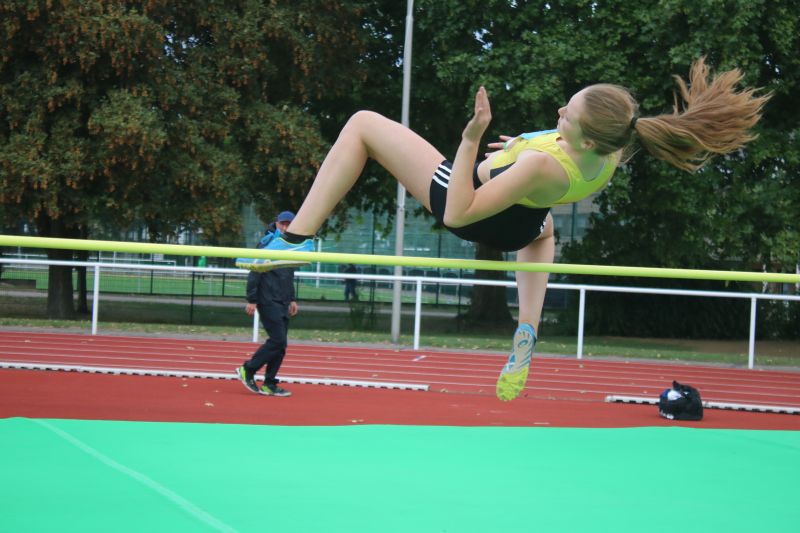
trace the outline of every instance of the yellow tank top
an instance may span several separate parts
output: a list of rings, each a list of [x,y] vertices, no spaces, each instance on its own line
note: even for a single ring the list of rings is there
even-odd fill
[[[556,130],[547,130],[538,132],[525,133],[507,142],[503,151],[495,156],[491,164],[490,174],[493,178],[514,163],[523,150],[534,150],[546,153],[555,158],[564,170],[568,177],[570,185],[566,193],[552,204],[566,204],[576,202],[603,188],[611,178],[617,166],[616,156],[609,156],[597,176],[592,179],[585,179],[580,170],[568,154],[564,152],[557,142],[559,135]],[[524,197],[517,204],[535,208],[551,207],[551,205],[539,205]]]

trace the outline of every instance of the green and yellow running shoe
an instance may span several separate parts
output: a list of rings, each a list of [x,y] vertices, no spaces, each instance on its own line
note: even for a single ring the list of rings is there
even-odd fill
[[[279,268],[296,268],[310,264],[308,261],[300,260],[276,260],[256,258],[237,258],[235,262],[235,267],[259,272],[264,272]],[[279,234],[269,242],[264,249],[274,251],[309,252],[314,252],[313,239],[306,239],[302,242],[298,244],[288,243]]]
[[[257,393],[259,392],[258,386],[254,379],[254,373],[248,371],[244,365],[236,368],[236,374],[238,378],[248,390]]]
[[[260,394],[270,396],[282,397],[286,397],[291,396],[291,392],[278,386],[277,384],[263,384],[260,389]]]
[[[532,355],[536,340],[536,336],[531,324],[521,324],[516,330],[513,340],[513,348],[507,363],[503,368],[496,384],[496,396],[503,401],[509,401],[515,399],[524,389],[527,379]]]

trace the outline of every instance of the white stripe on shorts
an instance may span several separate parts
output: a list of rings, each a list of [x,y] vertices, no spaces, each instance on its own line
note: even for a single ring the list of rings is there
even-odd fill
[[[445,188],[448,188],[449,184],[450,174],[450,169],[443,165],[439,165],[432,178],[435,182]]]

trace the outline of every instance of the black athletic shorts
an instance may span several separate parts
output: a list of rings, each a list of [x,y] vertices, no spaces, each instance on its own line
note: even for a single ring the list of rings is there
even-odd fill
[[[430,202],[432,213],[437,221],[443,225],[452,233],[465,240],[480,243],[502,251],[518,251],[537,238],[543,230],[550,208],[533,208],[516,204],[490,217],[459,228],[450,228],[443,223],[447,192],[452,166],[450,161],[445,160],[439,166],[433,176],[430,189]],[[477,174],[477,163],[473,175],[473,183],[476,190],[482,185]]]

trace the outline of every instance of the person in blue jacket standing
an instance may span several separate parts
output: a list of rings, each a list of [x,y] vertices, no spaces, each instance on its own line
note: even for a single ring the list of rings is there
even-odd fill
[[[261,272],[251,271],[248,276],[246,293],[247,303],[245,310],[250,317],[258,310],[260,320],[268,336],[266,342],[256,350],[252,357],[236,370],[237,376],[248,390],[262,395],[283,397],[290,396],[290,392],[279,386],[277,375],[285,356],[288,343],[288,329],[290,317],[296,315],[298,311],[294,287],[294,269],[288,268]],[[272,224],[257,247],[263,248],[286,229],[294,218],[294,213],[284,210],[277,217],[273,228]],[[255,381],[255,374],[265,366],[265,375],[264,384],[259,387]]]

